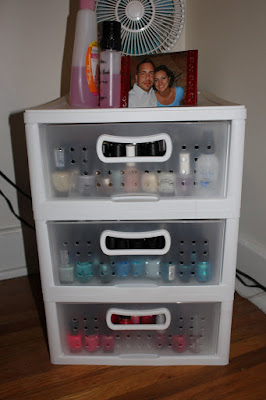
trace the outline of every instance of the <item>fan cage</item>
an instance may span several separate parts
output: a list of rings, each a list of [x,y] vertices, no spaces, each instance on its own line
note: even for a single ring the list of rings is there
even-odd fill
[[[121,0],[117,1],[111,0],[97,0],[96,4],[97,22],[116,20],[121,23],[121,40],[122,44],[121,49],[122,53],[126,55],[140,55],[169,52],[178,40],[182,32],[184,25],[185,13],[184,0]]]

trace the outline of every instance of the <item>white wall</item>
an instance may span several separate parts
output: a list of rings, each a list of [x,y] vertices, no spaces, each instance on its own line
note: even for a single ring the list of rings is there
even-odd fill
[[[266,260],[266,215],[265,211],[266,195],[264,156],[266,142],[265,127],[266,57],[265,47],[266,31],[264,27],[266,11],[266,0],[253,0],[252,5],[248,0],[186,0],[186,19],[185,30],[173,51],[196,48],[199,50],[199,88],[206,89],[223,98],[247,105],[248,113],[242,203],[242,210],[240,224],[240,242],[252,251],[260,255],[262,261]],[[74,35],[75,18],[78,0],[0,0],[0,43],[1,47],[0,76],[1,87],[0,96],[0,169],[28,192],[27,167],[22,112],[29,107],[49,101],[67,93],[69,84],[71,57]],[[11,250],[6,252],[8,259],[0,259],[0,279],[14,265],[24,273],[25,262],[22,247],[22,236],[19,221],[9,212],[6,202],[0,196],[0,240],[4,236],[4,247]],[[1,188],[9,198],[18,212],[16,191],[0,178]],[[30,213],[25,211],[29,206],[26,200],[21,200],[19,212],[30,217]],[[18,245],[14,247],[14,235]]]
[[[255,0],[251,2],[247,0],[186,0],[186,47],[199,49],[199,88],[208,90],[225,99],[246,105],[247,109],[247,121],[241,215],[240,222],[240,250],[237,265],[266,284],[266,214],[265,210],[266,198],[265,154],[266,142],[266,95],[266,53],[265,49],[266,37],[265,21],[266,11],[266,0]],[[255,263],[253,255],[258,256]],[[243,254],[243,245],[245,249]]]
[[[12,181],[16,181],[24,190],[29,191],[25,144],[25,133],[23,129],[23,118],[22,113],[25,109],[51,100],[60,96],[61,84],[61,74],[68,16],[69,12],[69,0],[0,0],[0,46],[1,50],[0,71],[0,168]],[[15,267],[17,275],[25,273],[25,263],[21,227],[20,222],[11,214],[4,199],[0,196],[0,249],[7,249],[1,252],[0,271],[0,278],[14,276],[13,272],[9,273],[11,266]],[[17,194],[15,190],[0,177],[0,188],[10,200],[17,212],[25,214],[22,209],[18,210]],[[22,207],[29,208],[29,200],[21,201]],[[26,217],[30,217],[30,213],[26,212]],[[33,235],[30,240],[35,240]]]

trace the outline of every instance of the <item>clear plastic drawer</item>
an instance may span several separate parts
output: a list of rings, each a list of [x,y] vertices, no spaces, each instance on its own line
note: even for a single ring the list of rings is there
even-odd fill
[[[61,303],[57,304],[58,320],[62,352],[66,355],[89,357],[94,356],[99,357],[122,358],[128,356],[139,356],[146,358],[172,357],[177,358],[181,356],[215,355],[217,351],[217,344],[221,307],[221,303],[187,303],[145,304],[72,304]]]
[[[230,129],[230,122],[226,121],[216,122],[138,123],[78,124],[73,125],[45,124],[40,126],[41,144],[43,151],[43,162],[46,185],[47,198],[120,198],[143,195],[149,198],[180,197],[225,197],[226,190],[227,165]]]
[[[129,285],[138,285],[142,284],[153,285],[212,285],[219,284],[222,270],[225,228],[225,220],[186,220],[182,221],[133,221],[115,222],[105,221],[47,222],[48,233],[52,259],[54,280],[56,285],[88,285],[92,286]],[[41,268],[47,268],[44,264]]]

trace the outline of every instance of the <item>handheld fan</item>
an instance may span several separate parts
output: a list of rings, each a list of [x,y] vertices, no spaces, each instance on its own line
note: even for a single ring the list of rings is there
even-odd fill
[[[174,45],[177,41],[182,31],[184,24],[184,4],[183,0],[120,0],[116,1],[112,0],[97,0],[96,5],[97,19],[99,23],[106,20],[115,20],[121,22],[121,27],[122,53],[128,55],[141,55],[168,52]]]

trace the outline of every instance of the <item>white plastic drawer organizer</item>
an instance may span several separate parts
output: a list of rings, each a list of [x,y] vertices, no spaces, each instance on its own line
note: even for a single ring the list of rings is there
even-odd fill
[[[226,172],[230,126],[228,120],[219,122],[167,123],[140,123],[61,125],[42,125],[41,130],[41,145],[43,149],[47,194],[48,198],[65,197],[75,198],[80,197],[111,197],[115,200],[130,196],[145,195],[151,198],[188,196],[201,197],[224,197],[226,188]]]
[[[142,221],[108,222],[109,221],[48,222],[48,231],[53,262],[54,280],[57,285],[116,285],[146,283],[157,285],[212,284],[219,284],[221,273],[225,224],[224,220],[193,221],[169,221],[147,222]]]
[[[231,310],[232,302],[224,303],[198,303],[119,304],[102,304],[92,303],[88,304],[50,303],[46,304],[49,310],[48,327],[49,334],[53,336],[52,347],[56,349],[52,353],[54,362],[60,363],[88,363],[125,364],[152,364],[155,359],[157,364],[172,364],[176,363],[193,364],[209,361],[213,358],[213,362],[219,363],[221,342],[224,344],[229,340],[219,334],[219,324],[225,322],[224,335],[230,333],[230,321],[227,317]],[[57,315],[57,323],[53,325],[50,320],[54,311]]]
[[[244,144],[245,108],[216,99],[199,96],[198,106],[194,107],[175,107],[160,109],[71,109],[64,99],[27,111],[25,117],[33,204],[51,361],[61,364],[160,365],[202,364],[219,365],[228,363],[233,300]]]

